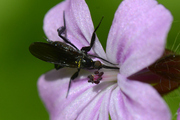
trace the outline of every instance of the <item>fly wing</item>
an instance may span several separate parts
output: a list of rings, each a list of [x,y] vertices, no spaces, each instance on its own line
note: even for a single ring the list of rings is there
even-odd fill
[[[44,61],[49,62],[55,64],[57,64],[64,67],[76,67],[75,60],[76,62],[77,58],[80,54],[80,53],[71,47],[67,45],[65,46],[59,47],[58,45],[58,47],[48,43],[39,42],[35,42],[30,45],[29,49],[31,53],[31,54],[40,59]],[[64,43],[61,44],[65,45]]]

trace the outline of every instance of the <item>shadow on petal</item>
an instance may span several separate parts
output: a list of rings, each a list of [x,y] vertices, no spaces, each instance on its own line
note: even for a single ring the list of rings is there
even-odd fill
[[[55,69],[50,71],[45,74],[45,80],[48,81],[52,81],[62,79],[69,78],[69,81],[71,77],[77,70],[74,68],[63,68],[59,70],[55,70]],[[87,77],[89,75],[93,73],[90,71],[84,70],[82,68],[78,76],[75,80],[72,81],[75,82],[83,77]]]
[[[45,74],[45,80],[50,81],[52,81],[65,78],[70,78],[71,77],[74,72],[75,74],[75,69],[69,68],[63,68],[59,70],[54,70],[50,71]]]

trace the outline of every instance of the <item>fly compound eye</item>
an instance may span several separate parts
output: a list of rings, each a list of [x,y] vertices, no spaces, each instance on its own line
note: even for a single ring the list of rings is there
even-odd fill
[[[94,68],[97,69],[101,69],[102,67],[102,63],[99,61],[95,61],[94,64]]]

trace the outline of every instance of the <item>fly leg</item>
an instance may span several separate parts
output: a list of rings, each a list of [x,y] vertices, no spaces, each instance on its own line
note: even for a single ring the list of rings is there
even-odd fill
[[[63,16],[64,26],[61,27],[57,29],[57,30],[59,37],[63,39],[64,41],[65,42],[73,47],[77,50],[79,51],[79,49],[67,39],[67,31],[66,26],[65,15],[65,11],[63,11]],[[62,34],[65,34],[65,36],[62,36]]]
[[[78,71],[74,73],[71,77],[70,81],[69,82],[68,88],[66,96],[67,99],[68,95],[71,85],[71,81],[78,77],[80,70],[78,67]]]
[[[81,48],[81,51],[84,51],[87,55],[87,52],[89,52],[93,46],[96,38],[96,33],[95,33],[99,27],[102,21],[102,19],[105,17],[102,17],[98,25],[95,29],[92,35],[91,40],[90,46],[86,46]]]
[[[65,11],[63,11],[63,18],[64,26],[62,26],[59,28],[57,30],[59,36],[63,34],[65,35],[65,38],[67,38],[67,33],[66,26],[65,15]]]

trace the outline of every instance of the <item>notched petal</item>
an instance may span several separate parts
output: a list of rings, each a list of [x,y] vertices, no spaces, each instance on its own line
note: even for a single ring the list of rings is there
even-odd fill
[[[67,99],[66,96],[69,82],[71,75],[76,71],[73,69],[68,68],[64,68],[57,71],[55,70],[53,70],[40,77],[38,82],[38,86],[39,94],[46,107],[49,112],[51,120],[66,119],[68,119],[67,118],[70,113],[66,111],[65,113],[65,111],[68,106],[68,110],[74,113],[76,113],[79,111],[81,111],[81,109],[76,109],[76,107],[70,105],[70,103],[80,96],[80,95],[93,86],[93,84],[88,84],[87,81],[87,75],[88,73],[84,71],[82,71],[79,77],[73,81],[72,81],[70,90]],[[76,116],[69,116],[70,117],[75,119]],[[87,104],[79,103],[80,104],[85,106]]]
[[[158,5],[156,1],[150,0],[142,1],[144,0],[126,0],[121,4],[116,12],[110,32],[108,37],[107,48],[107,55],[109,59],[110,60],[114,63],[119,63],[121,68],[120,73],[126,75],[124,76],[129,76],[148,66],[158,59],[163,53],[165,45],[167,34],[170,28],[172,20],[172,17],[169,11],[161,5]]]
[[[49,10],[46,14],[44,20],[43,28],[45,33],[48,38],[49,39],[53,41],[62,41],[58,35],[57,30],[60,27],[64,25],[63,20],[63,12],[67,6],[67,2],[63,1],[65,2],[62,2],[58,4]]]
[[[45,33],[49,39],[55,41],[59,40],[61,41],[63,40],[59,38],[57,31],[57,29],[64,25],[63,18],[63,11],[65,11],[65,18],[67,30],[67,38],[76,46],[80,49],[85,46],[89,46],[91,39],[92,33],[93,35],[94,28],[89,10],[89,9],[85,1],[83,0],[67,0],[65,1],[60,3],[51,9],[46,15],[44,21],[44,29]],[[101,57],[106,58],[106,56],[104,51],[97,37],[96,36],[96,40],[92,50],[89,52],[92,54],[96,54]]]
[[[153,116],[153,120],[170,120],[171,118],[170,112],[166,104],[158,93],[150,85],[136,81],[129,80],[123,76],[119,74],[118,77],[118,84],[120,88],[120,89],[118,92],[118,90],[114,93],[115,97],[114,96],[113,102],[114,100],[113,104],[120,105],[118,104],[122,104],[124,114],[117,114],[116,117],[116,118],[120,119],[121,118],[126,118],[123,120],[152,120],[152,116]],[[117,98],[119,98],[119,99],[115,100],[116,96],[122,96]],[[117,113],[119,113],[121,112],[116,110]],[[119,92],[120,90],[123,92]]]
[[[90,120],[92,117],[96,117],[98,118],[100,117],[104,119],[108,119],[108,106],[110,94],[114,87],[117,87],[117,84],[114,84],[114,82],[101,82],[103,83],[97,85],[88,83],[87,77],[89,73],[83,70],[81,72],[78,78],[72,81],[72,82],[68,96],[68,98],[66,98],[67,91],[69,82],[71,76],[75,71],[72,69],[68,68],[64,68],[57,71],[53,70],[40,77],[38,83],[39,94],[47,109],[50,115],[51,120],[55,120],[64,119],[64,120],[82,118],[80,117],[86,116],[86,118]],[[96,115],[96,116],[92,116],[92,114]]]

